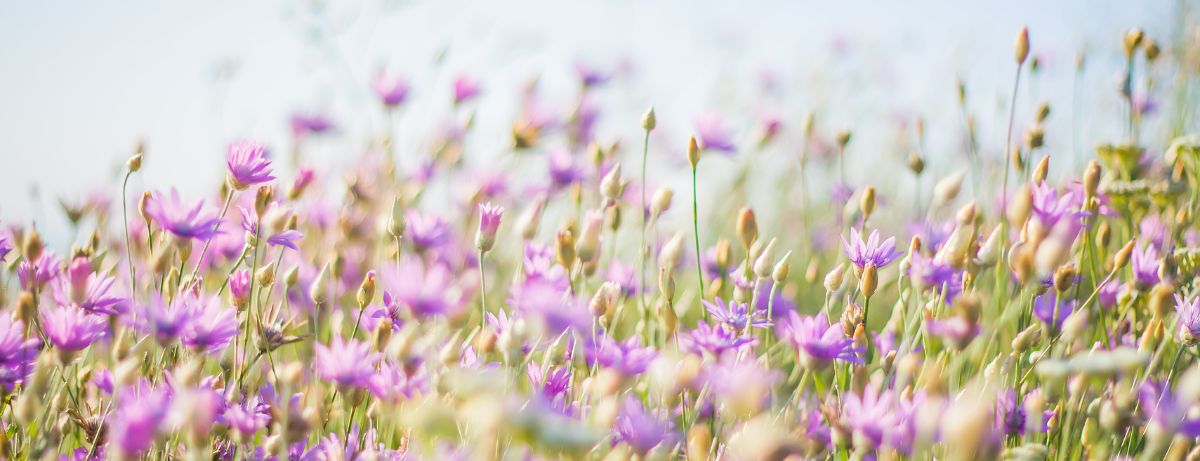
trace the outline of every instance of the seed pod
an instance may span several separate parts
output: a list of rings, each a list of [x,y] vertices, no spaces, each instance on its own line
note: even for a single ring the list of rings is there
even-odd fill
[[[1096,196],[1101,178],[1102,172],[1101,166],[1094,160],[1089,162],[1085,170],[1083,177],[1083,182],[1086,199]]]
[[[327,304],[329,300],[326,280],[328,278],[329,266],[328,264],[324,265],[319,273],[310,286],[309,291],[310,300],[318,306]]]
[[[1174,289],[1170,284],[1160,282],[1153,287],[1150,292],[1147,304],[1151,313],[1155,318],[1164,319],[1173,311],[1175,304],[1173,297],[1175,293]]]
[[[909,168],[914,174],[919,176],[923,171],[925,167],[925,163],[923,159],[918,152],[911,152],[908,157],[907,164]]]
[[[1031,174],[1031,183],[1035,184],[1039,184],[1043,183],[1048,175],[1049,159],[1049,155],[1044,155]]]
[[[875,208],[876,204],[876,189],[872,186],[867,186],[864,190],[860,199],[860,210],[863,214],[864,220],[869,219]]]
[[[642,126],[644,130],[648,133],[652,131],[656,128],[656,116],[654,107],[650,107],[647,111],[642,118]]]
[[[842,286],[844,280],[845,268],[845,264],[843,263],[837,266],[826,274],[824,278],[823,284],[828,293],[832,293],[838,291]]]
[[[601,212],[592,210],[586,214],[582,231],[581,237],[576,245],[576,253],[578,258],[582,261],[592,261],[598,254],[600,246],[600,235],[603,230],[603,215]]]
[[[1036,126],[1026,131],[1025,136],[1025,144],[1029,148],[1031,155],[1034,150],[1041,148],[1044,144],[1044,137],[1045,135],[1044,128],[1040,126]]]
[[[770,277],[773,266],[775,262],[775,249],[776,239],[772,238],[768,243],[756,260],[753,268],[756,276],[761,279],[765,279]]]
[[[673,197],[673,190],[668,187],[662,187],[657,190],[652,198],[651,211],[651,215],[652,219],[657,219],[670,208]]]
[[[700,149],[696,139],[693,135],[689,140],[687,151],[688,161],[694,171],[697,166],[700,159]]]
[[[1015,193],[1012,199],[1009,203],[1007,213],[1010,223],[1018,226],[1024,223],[1028,217],[1032,208],[1032,191],[1028,185],[1022,185]]]
[[[1051,112],[1049,102],[1043,102],[1036,108],[1036,114],[1035,118],[1039,125],[1047,119]]]
[[[864,268],[860,282],[860,290],[867,299],[871,298],[875,292],[878,286],[878,276],[876,266],[872,263],[868,263]]]
[[[1061,293],[1068,291],[1073,285],[1078,274],[1078,269],[1074,263],[1067,263],[1057,268],[1053,277],[1053,285],[1056,290]]]
[[[848,130],[844,130],[838,132],[835,139],[840,149],[845,149],[852,137],[852,133]]]

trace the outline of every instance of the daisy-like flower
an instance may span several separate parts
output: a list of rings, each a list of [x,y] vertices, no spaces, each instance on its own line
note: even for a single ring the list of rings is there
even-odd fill
[[[144,453],[151,447],[159,432],[164,429],[170,406],[171,396],[168,390],[151,388],[147,383],[122,389],[116,397],[117,407],[108,419],[108,441],[111,449],[133,459]]]
[[[481,92],[481,88],[476,80],[465,74],[461,74],[454,79],[453,86],[453,97],[455,105],[464,103],[478,96]]]
[[[184,331],[189,328],[197,314],[196,310],[191,304],[190,296],[180,296],[170,302],[164,301],[160,295],[155,294],[149,302],[137,308],[131,322],[135,329],[145,334],[152,335],[159,344],[164,346],[172,344],[183,335]]]
[[[551,337],[556,337],[566,332],[582,332],[587,330],[591,324],[592,317],[586,306],[575,297],[551,281],[535,279],[514,284],[511,289],[508,303],[527,319],[531,319]]]
[[[41,255],[31,263],[28,259],[22,259],[19,263],[17,269],[18,280],[20,287],[24,290],[31,291],[35,288],[40,289],[44,287],[48,283],[58,278],[61,272],[61,261],[52,250],[44,250]]]
[[[715,357],[722,357],[726,352],[737,350],[746,347],[752,347],[758,340],[752,336],[743,336],[736,331],[722,324],[712,327],[704,322],[700,322],[694,330],[680,336],[679,340],[681,348],[695,354],[709,354]]]
[[[464,300],[470,298],[463,292],[456,274],[443,264],[432,263],[427,266],[416,258],[404,258],[398,267],[390,265],[381,270],[380,278],[385,289],[384,304],[391,313],[400,313],[399,308],[405,308],[418,318],[437,316],[454,317],[462,313],[465,307]]]
[[[748,303],[731,302],[727,303],[718,296],[713,302],[701,300],[707,311],[714,319],[737,331],[745,330],[749,326],[755,328],[764,328],[769,327],[773,324],[766,317],[766,312],[761,310],[751,313]]]
[[[180,339],[183,345],[211,354],[219,354],[238,333],[239,324],[236,311],[231,308],[223,307],[219,298],[210,296],[202,297],[185,296],[183,301],[188,309],[192,311],[191,321],[186,324]]]
[[[1192,343],[1200,339],[1200,297],[1194,297],[1190,299],[1186,299],[1177,294],[1175,296],[1176,304],[1175,308],[1178,314],[1178,333],[1179,337],[1186,342]]]
[[[228,169],[228,179],[231,186],[238,190],[244,190],[252,186],[268,182],[276,179],[272,174],[272,168],[269,151],[263,145],[248,141],[238,141],[231,144],[227,149],[226,162]]]
[[[563,150],[557,150],[549,153],[549,174],[551,181],[551,188],[557,190],[563,189],[581,181],[585,178],[586,174],[581,166],[579,166],[569,151]]]
[[[585,349],[585,354],[589,364],[598,364],[606,368],[614,370],[624,376],[633,376],[643,373],[657,356],[657,351],[652,347],[643,347],[639,337],[635,336],[619,342],[614,340],[609,335],[603,335],[595,343],[591,344]]]
[[[839,360],[857,364],[863,361],[861,348],[855,347],[852,339],[846,337],[840,324],[830,324],[827,316],[823,313],[810,317],[803,317],[792,311],[782,320],[776,328],[778,336],[792,345],[799,355],[800,364],[814,371],[822,370],[835,360]]]
[[[551,408],[563,413],[571,413],[571,408],[568,400],[571,387],[572,370],[568,365],[555,369],[550,367],[532,366],[528,369],[527,376],[532,386]]]
[[[265,427],[270,421],[271,417],[269,413],[260,411],[257,399],[238,404],[228,405],[221,416],[221,422],[233,429],[243,437],[249,437]]]
[[[0,315],[0,384],[5,390],[10,391],[18,384],[23,382],[32,371],[42,341],[35,338],[25,339],[25,324],[20,320],[15,320],[7,315]]]
[[[314,351],[318,375],[343,387],[351,387],[364,388],[368,386],[371,378],[375,373],[376,354],[369,343],[352,340],[346,341],[336,334],[331,343],[327,346],[323,344],[317,344]]]
[[[1001,392],[997,397],[996,412],[996,426],[1002,429],[1006,435],[1019,436],[1025,435],[1028,426],[1026,409],[1016,399],[1016,393],[1012,388]],[[1046,411],[1040,416],[1041,420],[1039,432],[1047,430],[1050,418],[1054,415],[1054,411]]]
[[[1077,305],[1076,300],[1058,300],[1056,295],[1052,290],[1034,299],[1033,315],[1054,331],[1058,332],[1066,318],[1073,313]]]
[[[214,210],[205,210],[203,199],[190,206],[186,205],[181,199],[177,190],[173,189],[169,194],[155,193],[146,201],[146,213],[158,226],[180,239],[206,240],[214,236],[218,231],[219,218]]]
[[[85,257],[77,257],[68,268],[67,277],[60,277],[56,279],[52,287],[54,301],[61,305],[75,305],[93,314],[106,315],[115,315],[124,311],[126,298],[112,293],[115,279],[110,276],[92,272],[91,265]]]
[[[1083,199],[1081,191],[1069,190],[1060,196],[1057,189],[1043,181],[1032,187],[1032,205],[1031,210],[1033,218],[1042,231],[1048,231],[1064,218],[1077,219],[1083,216],[1082,212],[1078,211]]]
[[[1135,285],[1142,289],[1151,287],[1158,283],[1160,279],[1158,272],[1160,263],[1160,256],[1158,250],[1152,245],[1139,244],[1132,253],[1129,262],[1131,270],[1134,276],[1134,281]]]
[[[104,317],[91,314],[74,306],[59,306],[43,310],[40,317],[43,330],[50,343],[64,354],[64,358],[71,358],[73,353],[83,350],[99,339],[105,336],[107,331],[107,323]]]
[[[395,403],[416,397],[428,391],[429,379],[426,371],[418,358],[410,363],[398,364],[390,360],[382,361],[379,371],[371,376],[367,384],[367,389],[377,398],[385,402]]]
[[[413,243],[418,249],[422,251],[438,247],[449,243],[451,235],[449,225],[443,220],[435,215],[412,209],[405,214],[407,228],[405,237]]]
[[[878,269],[885,267],[896,259],[901,253],[895,249],[895,238],[892,237],[880,242],[878,230],[873,230],[865,242],[862,237],[856,229],[850,228],[850,240],[842,239],[843,247],[845,253],[852,263],[860,270],[864,269],[868,264],[872,264]]]
[[[701,372],[700,379],[725,407],[725,409],[739,415],[755,413],[770,403],[771,388],[781,377],[778,373],[765,367],[754,358],[739,359],[732,355],[727,355]]]
[[[637,453],[643,456],[660,445],[669,448],[678,441],[678,436],[669,422],[658,419],[646,412],[641,403],[631,397],[625,402],[614,426],[614,443],[624,443]]]
[[[729,133],[722,120],[716,114],[706,114],[698,119],[695,125],[698,139],[702,148],[707,151],[712,151],[726,153],[731,153],[735,151],[736,147],[733,142]]]
[[[939,261],[935,258],[926,256],[920,253],[913,253],[909,259],[909,275],[916,286],[923,290],[934,290],[945,295],[947,303],[951,302],[962,290],[962,273],[946,263]]]
[[[251,284],[252,280],[249,270],[242,269],[230,276],[229,283],[229,289],[230,297],[234,304],[240,308],[245,306],[249,299]]]
[[[319,114],[315,114],[295,113],[290,120],[290,124],[292,131],[294,137],[298,139],[310,134],[319,134],[328,132],[334,130],[334,123],[324,116]]]
[[[842,423],[854,431],[854,442],[856,446],[870,450],[884,446],[886,437],[891,430],[897,429],[893,408],[895,400],[891,389],[886,389],[881,392],[873,386],[869,386],[860,394],[851,392],[846,394],[843,400],[841,413]]]

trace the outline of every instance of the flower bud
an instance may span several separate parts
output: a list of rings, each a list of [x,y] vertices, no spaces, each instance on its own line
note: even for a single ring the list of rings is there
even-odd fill
[[[624,184],[621,180],[621,165],[618,161],[602,179],[600,185],[601,194],[605,199],[607,204],[611,205],[617,202],[620,198],[623,192]]]
[[[868,263],[864,268],[860,282],[859,288],[865,298],[871,298],[877,289],[878,283],[878,276],[876,266],[872,263]]]
[[[791,255],[791,250],[782,256],[773,269],[771,277],[776,286],[785,282],[786,281],[790,271],[790,264],[789,259]]]
[[[761,279],[765,279],[771,276],[772,267],[775,262],[775,249],[776,239],[772,238],[768,243],[756,260],[753,268],[756,276]]]
[[[138,152],[129,157],[126,163],[126,167],[129,172],[132,173],[140,171],[142,165],[143,155],[141,152]]]
[[[310,286],[309,291],[310,300],[315,304],[319,306],[327,304],[329,300],[328,295],[327,282],[329,269],[329,265],[325,264]]]
[[[866,220],[872,215],[876,205],[876,189],[872,186],[867,186],[864,190],[860,199],[860,210],[863,215],[863,219]]]
[[[823,284],[828,293],[836,292],[841,289],[844,279],[845,269],[845,265],[844,263],[837,266],[826,274],[824,278]]]
[[[1085,170],[1083,177],[1083,182],[1085,194],[1085,198],[1096,197],[1102,173],[1101,166],[1094,160],[1089,162]]]
[[[527,241],[534,239],[538,230],[540,223],[541,215],[546,201],[545,197],[538,197],[533,204],[524,210],[522,214],[518,217],[517,226],[523,239]]]
[[[758,235],[758,227],[755,212],[750,208],[742,208],[738,214],[736,222],[736,231],[739,239],[745,248],[750,248],[757,239]]]
[[[1022,65],[1026,60],[1029,54],[1030,46],[1028,28],[1023,26],[1019,32],[1015,44],[1015,57],[1018,65]]]
[[[654,107],[650,107],[642,117],[642,126],[645,132],[649,133],[655,129],[657,124],[656,120],[656,116]]]
[[[687,151],[688,160],[693,170],[697,167],[700,157],[700,149],[696,139],[693,135],[689,140]]]
[[[556,235],[556,258],[558,263],[569,270],[574,263],[576,258],[575,245],[575,240],[570,228],[565,228],[558,231]]]
[[[600,248],[600,239],[603,228],[603,213],[594,210],[588,212],[585,217],[580,240],[576,243],[576,253],[578,258],[583,262],[591,261],[597,256]]]
[[[1031,183],[1035,184],[1039,184],[1045,181],[1048,175],[1049,159],[1049,155],[1044,155],[1031,174]]]
[[[683,241],[684,237],[683,233],[679,232],[674,235],[662,248],[659,255],[659,266],[672,271],[679,263],[683,254]]]
[[[1124,53],[1127,58],[1132,59],[1134,53],[1141,45],[1145,37],[1143,30],[1139,28],[1135,27],[1131,29],[1124,35],[1123,44]]]
[[[1129,261],[1135,244],[1136,238],[1126,243],[1116,254],[1113,261],[1113,270],[1115,271],[1124,268]]]
[[[406,230],[406,222],[404,214],[403,203],[401,199],[397,196],[393,201],[388,223],[388,233],[395,237],[403,236]]]
[[[376,285],[376,272],[373,270],[367,272],[366,276],[362,282],[356,295],[356,300],[359,307],[364,308],[373,301],[375,295]]]

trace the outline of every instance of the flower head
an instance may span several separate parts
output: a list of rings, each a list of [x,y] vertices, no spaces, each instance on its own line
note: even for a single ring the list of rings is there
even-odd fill
[[[1059,300],[1053,291],[1048,291],[1034,300],[1033,312],[1034,316],[1043,322],[1054,331],[1058,331],[1067,317],[1073,313],[1078,303],[1074,300]]]
[[[144,384],[122,389],[116,397],[118,403],[115,411],[108,418],[108,440],[111,450],[133,457],[138,457],[149,449],[160,431],[164,429],[170,406],[171,396],[166,389],[152,388],[148,385]]]
[[[474,98],[480,94],[481,89],[477,81],[465,74],[461,74],[453,81],[453,95],[455,104],[461,104]]]
[[[602,335],[595,343],[589,344],[585,351],[586,357],[589,364],[598,364],[608,369],[612,369],[625,376],[632,376],[640,374],[646,371],[650,364],[657,356],[657,351],[652,347],[643,347],[639,338],[635,336],[619,342],[606,335]]]
[[[639,454],[644,455],[659,445],[669,447],[677,442],[678,436],[669,422],[658,419],[647,413],[642,404],[630,397],[622,407],[621,413],[617,418],[614,430],[614,443],[624,443]]]
[[[216,213],[211,210],[205,210],[203,200],[197,202],[189,207],[181,200],[177,190],[172,189],[170,194],[154,193],[146,203],[146,213],[157,225],[180,239],[190,239],[205,240],[210,238],[218,232],[219,219]]]
[[[219,299],[214,296],[184,296],[183,301],[185,308],[191,311],[191,321],[186,324],[181,336],[181,341],[183,345],[212,354],[221,352],[228,344],[230,340],[238,334],[239,324],[237,317],[237,313],[234,309],[223,307]]]
[[[1138,287],[1145,288],[1153,286],[1159,282],[1160,278],[1158,273],[1160,262],[1159,251],[1152,245],[1145,245],[1139,244],[1132,253],[1129,262],[1131,270],[1134,276],[1134,282]]]
[[[375,373],[376,354],[369,343],[352,340],[346,341],[335,335],[331,343],[327,346],[323,344],[317,344],[314,349],[317,373],[323,378],[331,381],[340,386],[364,388],[368,386],[372,377]]]
[[[707,151],[712,151],[726,153],[731,153],[735,151],[736,147],[733,142],[730,135],[723,122],[719,117],[714,114],[707,114],[696,120],[696,128],[698,139],[702,148]]]
[[[1194,297],[1190,299],[1186,299],[1177,294],[1175,296],[1176,304],[1175,308],[1178,314],[1178,333],[1180,338],[1186,341],[1193,342],[1200,338],[1200,297]]]
[[[376,95],[385,106],[389,108],[394,108],[403,104],[407,99],[410,91],[410,87],[408,82],[402,78],[397,78],[389,79],[381,74],[374,80],[373,87]]]
[[[475,242],[477,249],[483,252],[489,251],[494,245],[504,208],[488,204],[479,205],[479,224]]]
[[[740,303],[732,301],[727,304],[722,298],[718,297],[712,302],[701,300],[708,313],[716,320],[735,330],[744,330],[749,326],[755,328],[765,328],[772,325],[771,321],[766,318],[766,310],[757,310],[752,313],[747,303]]]
[[[680,345],[683,349],[696,354],[702,354],[706,353],[716,357],[720,357],[729,351],[737,350],[754,345],[758,341],[752,336],[743,336],[736,331],[721,323],[714,327],[704,322],[700,322],[695,329],[679,338]]]
[[[36,338],[25,339],[25,324],[20,320],[14,320],[6,315],[0,315],[0,384],[6,391],[11,391],[15,385],[24,381],[32,370],[42,342]]]
[[[251,186],[268,182],[276,178],[272,175],[272,168],[269,151],[263,145],[248,141],[237,141],[229,145],[226,157],[229,182],[236,190],[244,190]]]
[[[831,324],[824,313],[811,317],[803,317],[793,312],[789,312],[776,328],[778,336],[787,341],[797,350],[801,364],[813,370],[822,370],[835,360],[839,360],[852,363],[862,363],[862,349],[854,346],[852,339],[846,338],[839,324]]]
[[[883,268],[896,259],[901,253],[895,249],[895,238],[892,237],[880,242],[878,230],[873,230],[865,242],[856,229],[850,228],[850,240],[842,239],[843,248],[850,261],[860,270],[871,264],[877,268]]]
[[[98,316],[73,306],[58,306],[43,311],[41,315],[41,323],[46,337],[54,347],[68,353],[78,352],[88,347],[95,341],[105,336],[107,331],[107,323],[104,317]]]
[[[396,313],[403,307],[419,318],[438,316],[455,317],[465,309],[464,301],[468,296],[463,291],[457,275],[444,265],[439,263],[432,263],[426,265],[416,258],[407,258],[402,260],[398,268],[391,264],[380,271],[380,278],[385,289],[384,304],[391,312]]]

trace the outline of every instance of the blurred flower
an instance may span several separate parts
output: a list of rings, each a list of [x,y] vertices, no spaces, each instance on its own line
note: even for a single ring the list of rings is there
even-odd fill
[[[720,357],[728,351],[736,350],[756,344],[757,340],[752,336],[742,336],[736,331],[722,324],[712,327],[707,323],[700,321],[695,329],[679,337],[680,348],[696,354],[709,354],[715,357]]]
[[[895,241],[894,237],[889,238],[880,243],[878,230],[873,230],[865,242],[856,229],[850,228],[850,240],[842,239],[843,248],[847,256],[853,264],[861,270],[868,264],[872,264],[878,269],[885,267],[897,258],[901,253],[895,249]]]
[[[235,404],[226,406],[221,418],[222,422],[245,437],[251,436],[265,427],[272,417],[268,413],[260,412],[255,401],[249,401],[239,404]]]
[[[446,222],[439,217],[430,213],[423,212],[412,208],[405,215],[407,227],[405,237],[409,240],[421,251],[437,248],[450,242],[450,229]]]
[[[136,457],[142,455],[150,448],[160,431],[166,429],[164,422],[167,418],[171,396],[168,390],[160,388],[152,388],[147,383],[123,389],[116,395],[117,406],[115,410],[108,418],[108,440],[111,452],[122,453],[130,457]]]
[[[1158,273],[1160,263],[1159,252],[1153,245],[1145,245],[1139,244],[1134,250],[1131,255],[1130,264],[1131,271],[1134,276],[1134,281],[1137,286],[1143,289],[1156,285],[1160,280]]]
[[[481,91],[479,84],[474,79],[465,74],[461,74],[455,78],[453,85],[453,95],[455,104],[461,104],[473,99],[479,95]]]
[[[149,302],[139,306],[130,321],[135,328],[143,333],[151,335],[162,345],[168,345],[179,339],[186,329],[190,327],[197,314],[191,303],[190,296],[177,296],[174,300],[169,302],[163,299],[159,294],[155,293]]]
[[[659,445],[669,448],[677,442],[678,436],[669,422],[660,420],[647,413],[638,401],[631,397],[626,400],[616,421],[614,429],[614,443],[624,443],[637,453],[643,456]]]
[[[405,79],[398,77],[389,79],[381,73],[373,82],[373,88],[376,95],[387,108],[394,108],[400,106],[407,100],[410,90],[409,84]]]
[[[835,360],[859,364],[863,362],[862,349],[854,347],[852,339],[846,337],[840,324],[830,324],[827,316],[823,313],[810,317],[802,317],[791,310],[776,327],[776,333],[782,340],[787,341],[796,349],[799,355],[800,364],[814,371],[822,370]]]
[[[565,292],[554,282],[541,279],[528,279],[523,282],[514,284],[511,289],[508,303],[527,318],[535,319],[546,331],[549,336],[555,337],[569,331],[582,332],[588,329],[592,318],[586,306],[569,293]]]
[[[467,297],[458,285],[459,281],[456,274],[443,264],[432,263],[427,266],[416,258],[404,258],[399,267],[388,265],[379,273],[384,289],[384,304],[393,314],[398,314],[401,306],[419,318],[434,316],[442,316],[453,317],[461,313],[465,307],[464,302]],[[400,315],[394,315],[398,320]]]
[[[1051,290],[1038,297],[1034,300],[1033,312],[1034,316],[1043,322],[1053,330],[1057,332],[1061,327],[1065,319],[1074,312],[1077,304],[1076,300],[1058,300],[1054,292]]]
[[[182,344],[210,354],[219,354],[238,333],[239,324],[235,309],[223,307],[220,299],[214,296],[183,296],[184,308],[192,311],[190,320],[182,331],[181,340]]]
[[[614,370],[624,376],[633,376],[638,375],[646,371],[650,364],[657,356],[657,351],[652,347],[642,347],[640,338],[635,336],[619,342],[614,340],[609,335],[602,335],[593,343],[589,344],[585,350],[586,359],[590,365],[598,364],[605,368]]]
[[[334,130],[334,124],[328,119],[322,115],[318,114],[312,114],[296,113],[291,117],[290,122],[292,133],[294,138],[302,138],[310,134],[321,134]]]
[[[237,141],[229,145],[226,157],[230,183],[236,190],[244,190],[249,187],[274,180],[269,152],[265,146],[248,141]]]
[[[73,306],[59,306],[42,310],[40,318],[43,331],[47,338],[53,346],[66,352],[76,352],[85,349],[95,341],[105,336],[107,331],[107,322],[103,317],[97,316]]]
[[[695,125],[698,139],[703,150],[727,153],[735,152],[736,148],[721,118],[715,114],[709,113],[698,118]]]
[[[1178,332],[1181,338],[1186,340],[1193,341],[1200,338],[1200,297],[1193,297],[1190,299],[1186,299],[1177,294],[1175,296],[1176,304],[1175,308],[1178,314]]]
[[[353,340],[345,341],[339,335],[335,335],[328,346],[319,343],[314,346],[314,356],[317,374],[325,379],[333,382],[340,386],[364,388],[368,386],[372,377],[375,373],[376,354],[373,350],[370,343]]]
[[[0,315],[0,385],[6,391],[12,391],[16,384],[22,383],[32,371],[42,342],[36,338],[26,339],[25,335],[26,331],[24,323],[20,320],[14,320],[6,315]]]
[[[377,398],[384,402],[395,403],[421,395],[428,391],[429,379],[419,359],[415,361],[410,365],[400,365],[390,360],[383,360],[378,371],[369,378],[367,385],[368,390]]]
[[[23,290],[30,291],[35,291],[35,289],[40,289],[60,275],[62,261],[57,258],[52,250],[44,250],[40,256],[31,263],[26,259],[22,259],[18,264],[17,272],[20,286]]]
[[[170,194],[154,193],[146,203],[146,213],[159,227],[181,239],[207,240],[217,233],[219,221],[217,214],[211,210],[205,210],[203,200],[197,202],[190,207],[182,202],[177,190],[171,189]]]
[[[772,325],[771,321],[767,319],[765,310],[757,310],[751,314],[748,303],[739,303],[735,301],[727,303],[720,297],[716,297],[713,302],[701,300],[708,313],[716,320],[737,331],[745,330],[749,326],[755,328],[766,328]]]

